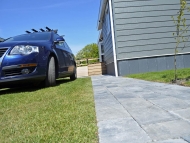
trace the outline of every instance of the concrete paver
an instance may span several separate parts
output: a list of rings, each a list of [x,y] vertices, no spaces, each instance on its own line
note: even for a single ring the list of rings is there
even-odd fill
[[[183,109],[174,111],[174,113],[175,113],[184,118],[190,120],[190,108],[185,108],[187,109]]]
[[[136,109],[149,107],[153,105],[153,104],[142,98],[137,98],[133,97],[135,98],[118,98],[118,100],[128,111],[132,109]]]
[[[190,135],[185,135],[181,137],[185,140],[185,141],[190,142]]]
[[[188,108],[189,106],[190,105],[183,100],[171,97],[167,97],[167,98],[160,99],[156,99],[150,100],[151,102],[164,109],[169,110],[167,111],[174,110]]]
[[[189,122],[179,119],[180,120],[175,120],[171,121],[158,123],[154,124],[151,124],[143,126],[143,128],[147,133],[153,140],[163,140],[175,138],[179,138],[186,134],[190,134],[190,126]]]
[[[190,142],[190,88],[174,85],[162,83],[151,82],[140,80],[120,77],[118,78],[111,76],[92,76],[92,82],[94,93],[97,120],[98,122],[99,142],[102,143],[186,143]]]
[[[158,141],[158,142],[154,142],[154,143],[189,143],[185,141],[183,139],[169,139],[169,140],[165,140],[165,141]],[[152,142],[153,143],[153,142]]]
[[[147,142],[151,141],[150,137],[146,134],[146,132],[142,130],[140,126],[132,119],[134,118],[129,117],[127,118],[122,118],[111,120],[105,120],[98,123],[99,129],[99,134],[100,142],[107,143],[113,143],[120,142],[124,143],[128,142],[133,143],[138,143]]]

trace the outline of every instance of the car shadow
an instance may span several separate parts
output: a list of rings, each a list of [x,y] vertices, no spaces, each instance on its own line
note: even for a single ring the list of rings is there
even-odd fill
[[[56,81],[56,86],[58,86],[64,83],[73,82],[68,78],[62,78],[57,80]]]
[[[37,87],[33,85],[32,86],[30,85],[22,85],[22,86],[10,88],[4,88],[0,89],[0,96],[2,96],[8,94],[14,94],[24,92],[34,92],[38,90],[47,88],[49,87],[45,87],[37,86]],[[60,85],[65,83],[72,82],[71,80],[67,78],[62,78],[64,79],[60,79],[56,81],[56,86],[60,86]]]

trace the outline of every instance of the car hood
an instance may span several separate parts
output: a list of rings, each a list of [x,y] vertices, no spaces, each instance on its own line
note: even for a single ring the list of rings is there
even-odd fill
[[[51,44],[51,42],[49,41],[12,41],[10,42],[4,42],[0,43],[0,48],[7,47],[13,47],[17,45],[25,45],[40,46],[45,46]]]

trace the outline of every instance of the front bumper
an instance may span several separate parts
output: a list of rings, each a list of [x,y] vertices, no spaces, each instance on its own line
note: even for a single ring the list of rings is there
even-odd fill
[[[36,62],[34,63],[29,63],[14,65],[10,65],[4,66],[0,68],[0,88],[11,87],[17,87],[23,85],[30,85],[32,82],[32,84],[36,84],[44,80],[46,76],[46,66],[45,66],[42,64],[37,64]],[[27,73],[23,73],[22,70],[26,70],[26,68],[29,72]]]
[[[25,87],[25,85],[29,85],[35,83],[39,83],[39,82],[44,80],[45,78],[45,76],[43,75],[36,75],[34,76],[26,77],[22,77],[11,79],[5,79],[0,81],[0,88],[16,87],[24,85]]]
[[[46,76],[45,69],[46,71],[45,67],[33,67],[34,69],[31,73],[25,74],[16,75],[12,76],[3,76],[5,71],[3,69],[1,72],[0,84],[0,88],[9,87],[13,87],[18,86],[23,84],[26,85],[30,85],[32,83],[39,83],[39,82],[44,80]],[[17,70],[19,70],[24,69],[22,68],[17,68]],[[9,67],[9,70],[13,70],[14,72],[15,68],[14,69],[14,70]],[[24,67],[24,68],[28,68],[29,67]],[[6,68],[7,67],[3,68],[6,69]],[[10,66],[13,67],[15,66]]]

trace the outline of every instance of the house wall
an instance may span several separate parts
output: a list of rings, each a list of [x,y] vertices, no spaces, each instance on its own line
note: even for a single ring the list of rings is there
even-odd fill
[[[101,49],[101,45],[104,43],[100,42],[98,44],[99,57],[99,62],[102,62],[102,55],[101,57],[102,54]]]
[[[113,15],[114,20],[116,47],[119,75],[122,75],[134,73],[165,70],[168,69],[172,69],[173,61],[173,56],[168,55],[174,54],[175,40],[172,33],[176,31],[176,28],[171,17],[172,15],[176,15],[179,10],[179,0],[112,0],[113,9],[114,17]],[[179,55],[178,57],[181,61],[179,67],[190,67],[186,62],[187,59],[189,62],[189,55]],[[181,44],[179,49],[179,53],[190,53],[190,46],[189,46],[182,50],[183,45]],[[186,14],[187,24],[190,23],[190,13]],[[186,36],[190,35],[189,30]],[[187,1],[190,3],[190,0]]]
[[[107,74],[111,75],[115,75],[114,60],[113,55],[113,51],[112,40],[111,29],[109,34],[107,34],[106,19],[106,18],[104,15],[102,29],[103,37],[104,53],[104,59],[107,69]]]
[[[174,56],[163,56],[161,57],[154,57],[144,58],[140,58],[125,60],[118,61],[118,66],[119,76],[129,75],[130,74],[143,73],[148,72],[161,71],[174,69]],[[190,54],[183,54],[177,56],[177,67],[178,69],[185,68],[189,68],[190,66]]]

